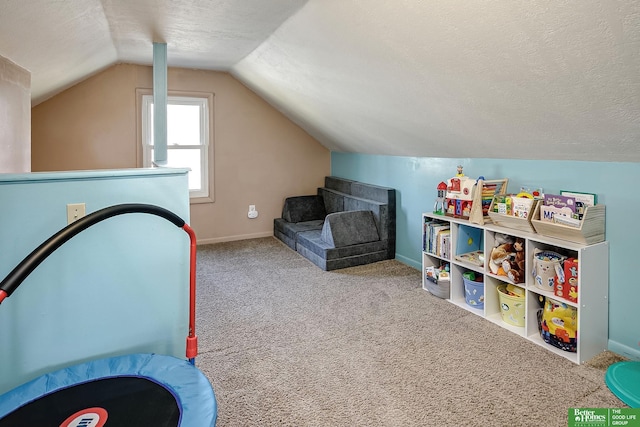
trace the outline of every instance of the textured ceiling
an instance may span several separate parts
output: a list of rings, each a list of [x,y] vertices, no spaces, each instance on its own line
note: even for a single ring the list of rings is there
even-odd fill
[[[313,1],[280,27],[265,43],[233,67],[233,74],[278,107],[331,149],[379,154],[440,157],[559,159],[640,161],[640,5],[639,1],[558,0],[438,1],[397,0],[392,2]]]
[[[36,104],[97,72],[117,63],[153,64],[152,42],[167,42],[167,60],[169,66],[219,70],[227,70],[259,45],[290,16],[302,7],[306,0],[51,0],[1,0],[0,5],[0,54],[32,72],[32,101]]]
[[[115,62],[152,63],[151,41],[167,41],[169,65],[229,71],[332,150],[407,156],[625,161],[640,162],[640,0],[486,0],[476,1],[396,0],[392,1],[324,0],[64,0],[3,0],[0,4],[0,54],[32,72],[32,88],[34,104]]]

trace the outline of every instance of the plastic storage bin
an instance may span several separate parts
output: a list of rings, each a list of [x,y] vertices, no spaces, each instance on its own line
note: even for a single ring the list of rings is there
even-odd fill
[[[500,305],[501,316],[503,321],[511,325],[519,327],[524,327],[525,323],[525,302],[524,291],[523,289],[513,285],[510,286],[512,292],[508,292],[506,284],[500,284],[497,288]]]
[[[484,285],[483,281],[478,281],[470,279],[466,274],[463,277],[464,286],[465,294],[465,300],[468,305],[474,308],[480,309],[484,309]]]

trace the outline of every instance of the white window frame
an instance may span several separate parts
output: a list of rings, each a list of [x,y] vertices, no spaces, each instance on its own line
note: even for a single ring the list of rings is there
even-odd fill
[[[200,107],[200,134],[201,140],[199,145],[187,145],[167,144],[167,151],[185,149],[201,149],[201,190],[189,190],[191,203],[202,203],[213,202],[213,146],[212,142],[213,106],[213,93],[168,91],[167,104],[182,105],[195,105]],[[150,115],[153,98],[153,93],[151,89],[137,89],[137,95],[139,131],[138,136],[139,140],[138,163],[140,167],[153,167],[152,153],[153,141],[151,141],[151,119]]]

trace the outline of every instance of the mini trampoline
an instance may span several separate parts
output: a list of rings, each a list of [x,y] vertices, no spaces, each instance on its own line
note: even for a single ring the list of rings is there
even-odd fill
[[[197,353],[197,338],[195,334],[195,264],[196,246],[195,233],[180,217],[161,207],[143,204],[123,204],[104,208],[82,218],[59,231],[38,247],[16,266],[0,284],[0,303],[11,295],[31,272],[53,252],[78,233],[102,221],[117,215],[132,213],[152,214],[164,218],[185,231],[190,237],[190,283],[189,332],[186,345],[186,360],[160,354],[133,354],[93,360],[40,376],[0,396],[0,427],[36,426],[41,427],[109,427],[116,426],[137,427],[168,427],[172,426],[195,427],[215,427],[217,406],[213,390],[206,376],[194,366]]]

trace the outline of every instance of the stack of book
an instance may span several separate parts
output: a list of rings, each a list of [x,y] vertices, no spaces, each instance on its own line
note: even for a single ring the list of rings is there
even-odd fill
[[[427,218],[424,223],[423,236],[423,250],[429,253],[445,259],[450,259],[450,224],[447,222],[432,220]]]
[[[540,208],[540,221],[551,222],[573,227],[580,227],[585,211],[587,207],[595,206],[596,202],[596,194],[561,191],[561,194],[545,194],[543,202]]]

